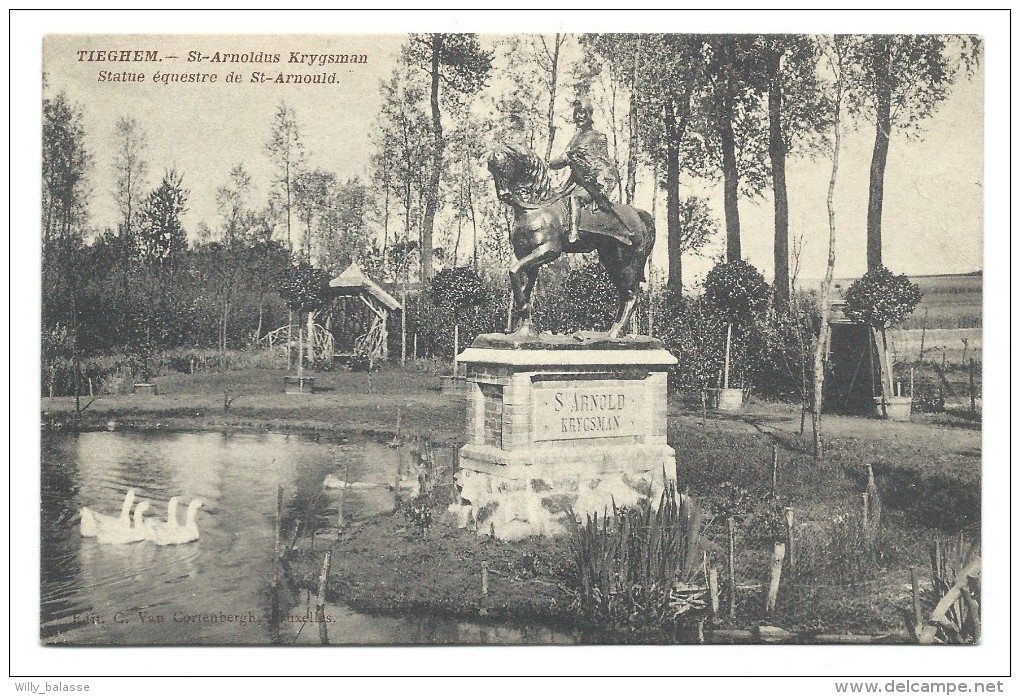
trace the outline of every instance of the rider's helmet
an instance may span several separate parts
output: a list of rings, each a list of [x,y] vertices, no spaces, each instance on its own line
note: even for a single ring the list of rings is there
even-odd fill
[[[586,112],[590,118],[593,114],[594,109],[590,100],[585,97],[577,97],[572,103],[572,107],[575,111],[579,109]]]

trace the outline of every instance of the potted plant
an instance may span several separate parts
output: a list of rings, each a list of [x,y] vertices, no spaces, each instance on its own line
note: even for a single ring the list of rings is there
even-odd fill
[[[909,421],[913,395],[898,394],[894,389],[893,368],[888,345],[887,330],[900,322],[913,312],[921,298],[920,288],[904,275],[895,275],[882,265],[867,273],[851,285],[846,294],[845,316],[850,320],[869,325],[881,334],[885,378],[882,382],[882,394],[875,397],[879,415],[894,420]]]
[[[291,311],[298,311],[299,325],[297,343],[298,351],[297,374],[285,376],[285,393],[313,393],[315,378],[304,374],[305,348],[306,339],[301,320],[302,313],[307,313],[309,329],[313,326],[314,312],[328,304],[331,297],[331,291],[329,285],[329,275],[325,270],[315,268],[304,261],[291,267],[281,283],[280,293]],[[310,331],[307,340],[312,340]],[[292,348],[288,344],[288,352]]]
[[[726,343],[722,383],[716,405],[719,410],[738,410],[743,406],[743,389],[730,387],[731,349],[734,326],[748,325],[755,316],[766,308],[769,297],[769,287],[762,275],[754,266],[742,259],[717,265],[708,274],[704,282],[706,300],[726,324]]]

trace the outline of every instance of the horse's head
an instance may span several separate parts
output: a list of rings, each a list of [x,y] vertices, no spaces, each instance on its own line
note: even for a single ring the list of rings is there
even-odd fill
[[[551,192],[551,184],[547,166],[544,160],[528,148],[509,142],[498,145],[488,158],[488,168],[494,179],[499,200],[512,204],[514,198],[523,203],[539,203],[548,198]]]

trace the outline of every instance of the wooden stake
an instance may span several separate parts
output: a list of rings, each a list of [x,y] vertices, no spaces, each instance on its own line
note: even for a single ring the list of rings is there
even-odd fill
[[[969,380],[970,402],[970,410],[972,414],[977,412],[976,405],[975,372],[975,361],[972,357],[969,362]],[[91,379],[90,381],[90,391],[91,389]]]
[[[785,519],[787,531],[788,564],[792,569],[794,566],[794,538],[793,534],[794,522],[794,513],[792,507],[785,507]]]
[[[718,570],[715,568],[710,568],[708,576],[708,581],[710,598],[711,614],[713,621],[719,618],[719,599]]]
[[[912,594],[912,605],[914,621],[914,631],[915,637],[920,635],[923,624],[919,593],[919,583],[915,566],[910,566],[910,574]]]
[[[400,484],[402,465],[402,449],[397,449],[397,461],[395,478],[394,483],[394,490],[395,502],[399,508],[401,494],[400,489]]]
[[[771,565],[770,582],[766,605],[766,614],[770,614],[775,608],[777,601],[782,569],[786,551],[786,546],[782,543],[777,543],[774,548],[774,552]]]
[[[702,415],[703,415],[702,422],[702,426],[707,428],[707,398],[706,389],[701,389]]]
[[[862,495],[863,504],[862,511],[862,532],[866,535],[868,531],[869,523],[869,493],[865,491]]]
[[[773,499],[775,499],[777,495],[778,469],[779,459],[779,450],[778,445],[774,444],[773,447],[773,451],[771,475],[771,494]]]
[[[341,492],[338,507],[337,540],[342,538],[345,525],[345,501],[347,490],[350,486],[349,475],[350,464],[347,465],[345,475],[345,484]]]
[[[455,380],[458,373],[458,362],[459,340],[459,325],[455,324],[454,329],[454,339],[453,362],[453,376]]]
[[[731,619],[736,617],[736,591],[735,568],[735,521],[733,516],[727,517],[728,539],[728,562],[729,584],[729,614]]]
[[[281,557],[281,533],[283,506],[283,490],[282,485],[278,486],[277,505],[277,513],[274,528],[274,540],[275,560],[278,561]]]
[[[728,322],[727,325],[726,344],[725,351],[724,372],[723,381],[723,388],[729,388],[729,376],[730,354],[732,327],[732,322]]]
[[[325,606],[325,595],[326,583],[331,562],[331,551],[327,550],[325,554],[319,581],[316,608],[316,621],[319,627],[319,631],[320,643],[324,646],[329,644],[324,606]]]
[[[287,545],[284,550],[285,557],[289,553],[294,550],[301,527],[301,519],[296,520]]]
[[[481,605],[479,613],[482,616],[487,615],[488,611],[489,579],[489,571],[488,562],[484,561],[481,564],[481,586],[482,596]]]

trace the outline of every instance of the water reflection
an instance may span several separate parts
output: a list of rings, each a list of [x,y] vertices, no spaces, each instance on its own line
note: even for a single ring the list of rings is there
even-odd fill
[[[160,645],[269,644],[269,590],[278,487],[283,487],[286,519],[302,519],[314,508],[313,519],[303,519],[302,529],[336,530],[338,491],[322,493],[322,481],[328,473],[348,480],[393,485],[399,466],[406,471],[411,452],[371,440],[352,442],[273,434],[99,432],[79,434],[44,433],[42,440],[42,540],[40,631],[43,642],[91,645]],[[78,512],[83,505],[115,515],[129,487],[136,490],[138,500],[151,501],[150,516],[165,520],[167,501],[179,495],[182,508],[195,497],[205,501],[197,516],[201,537],[197,543],[159,547],[152,544],[104,545],[80,536]],[[330,625],[331,642],[353,644],[561,642],[558,638],[522,633],[520,629],[475,626],[448,620],[388,618],[362,615],[341,606],[330,606],[337,622]],[[395,500],[389,486],[345,492],[345,515],[356,520],[394,508]],[[319,641],[317,626],[303,628],[299,622],[283,627],[284,642]],[[436,456],[453,458],[447,449]]]

